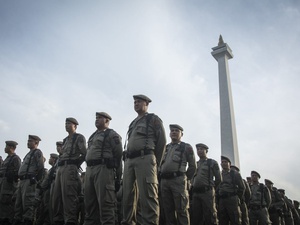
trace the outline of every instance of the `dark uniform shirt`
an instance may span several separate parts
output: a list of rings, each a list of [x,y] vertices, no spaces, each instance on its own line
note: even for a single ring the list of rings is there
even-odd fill
[[[18,171],[21,165],[21,160],[19,156],[14,153],[15,154],[9,155],[7,156],[0,167],[0,177],[6,177],[9,179],[16,180],[18,179],[16,179],[18,175]]]
[[[42,178],[44,170],[44,160],[42,152],[40,149],[33,149],[35,150],[30,150],[24,158],[21,166],[19,169],[18,173],[19,177],[22,176],[26,175],[30,175],[37,176],[35,177],[39,180]]]
[[[145,150],[143,149],[153,150],[156,157],[157,162],[160,163],[163,154],[165,149],[166,140],[164,128],[161,119],[157,115],[153,114],[147,114],[140,118],[137,118],[130,124],[128,132],[128,142],[127,149],[128,153],[138,151]]]
[[[241,199],[244,193],[245,189],[244,183],[239,173],[233,170],[225,171],[227,170],[222,170],[222,181],[219,186],[219,196],[223,196],[237,194],[239,197]]]
[[[261,184],[252,184],[251,187],[251,191],[250,206],[260,206],[269,208],[269,207],[271,203],[271,197],[270,193],[268,189],[265,185]]]
[[[217,187],[220,183],[222,181],[221,174],[218,164],[215,160],[211,159],[205,159],[203,160],[199,160],[197,163],[197,169],[193,182],[193,186],[196,187],[211,186],[209,187],[215,186]],[[210,161],[210,166],[208,165],[208,161]]]
[[[87,151],[86,146],[86,142],[85,138],[82,134],[74,133],[71,137],[67,136],[64,140],[62,148],[62,154],[59,159],[60,161],[69,160],[78,160],[79,164],[80,164],[84,161],[86,154]]]
[[[181,143],[168,144],[162,161],[160,172],[163,174],[165,173],[180,172],[186,173],[187,178],[188,180],[192,179],[193,176],[196,170],[196,163],[195,159],[194,152],[191,145],[186,143],[181,142]],[[182,145],[183,143],[183,148],[181,147]],[[188,168],[187,170],[187,166],[188,164]]]
[[[121,137],[117,132],[112,129],[107,129],[104,131],[97,131],[93,134],[91,136],[88,141],[88,147],[86,157],[86,161],[95,160],[103,158],[107,159],[111,159],[113,158],[118,165],[117,168],[121,168],[115,172],[117,172],[117,178],[121,180],[122,167],[121,163],[122,153],[123,148],[122,147],[122,141]],[[106,137],[104,136],[107,135]]]

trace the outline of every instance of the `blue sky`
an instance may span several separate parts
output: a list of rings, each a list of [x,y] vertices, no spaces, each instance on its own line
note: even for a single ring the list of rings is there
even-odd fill
[[[2,106],[0,113],[0,142],[4,148],[6,140],[16,140],[19,144],[16,152],[23,158],[28,150],[26,146],[28,134],[35,134],[41,137],[40,147],[48,160],[50,153],[55,152],[55,142],[64,138],[67,134],[64,128],[65,117],[73,116],[79,121],[78,132],[88,137],[95,131],[94,120],[96,111],[105,111],[113,117],[110,127],[114,129],[125,139],[128,125],[135,117],[132,95],[142,93],[147,95],[153,100],[148,110],[160,116],[164,123],[167,136],[169,132],[168,124],[178,123],[185,129],[183,140],[193,145],[200,142],[206,143],[210,147],[209,156],[220,161],[220,123],[217,61],[211,56],[211,48],[217,45],[220,33],[233,52],[234,57],[229,63],[241,168],[243,177],[249,176],[251,170],[256,170],[262,174],[262,180],[267,178],[273,181],[277,187],[286,189],[287,197],[300,200],[299,190],[300,182],[295,176],[299,171],[300,144],[299,139],[300,112],[299,99],[300,69],[298,57],[300,34],[300,12],[299,1],[264,0],[259,2],[234,0],[224,1],[87,1],[32,1],[0,0],[0,101]],[[0,155],[5,156],[4,151]]]

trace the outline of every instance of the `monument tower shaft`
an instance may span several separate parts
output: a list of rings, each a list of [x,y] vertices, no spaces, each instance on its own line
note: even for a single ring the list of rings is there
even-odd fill
[[[220,109],[220,114],[221,136],[221,155],[228,157],[231,161],[233,165],[240,167],[239,158],[235,120],[233,102],[231,88],[230,76],[228,62],[229,59],[233,58],[232,50],[230,48],[227,44],[223,42],[222,36],[220,35],[219,43],[217,47],[212,48],[212,56],[218,61],[219,83]]]

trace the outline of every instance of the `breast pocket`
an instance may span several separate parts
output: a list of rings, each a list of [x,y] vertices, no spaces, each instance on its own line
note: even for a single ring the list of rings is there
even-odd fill
[[[172,159],[174,162],[180,163],[182,160],[182,156],[181,151],[178,150],[174,151],[174,153]]]
[[[104,135],[100,135],[102,136],[97,136],[96,140],[94,141],[96,142],[98,146],[102,146],[104,139]]]
[[[142,126],[141,125],[137,126],[136,130],[137,134],[141,135],[146,136],[146,126]]]
[[[209,168],[207,166],[203,166],[200,170],[200,173],[203,175],[207,175],[208,173]]]

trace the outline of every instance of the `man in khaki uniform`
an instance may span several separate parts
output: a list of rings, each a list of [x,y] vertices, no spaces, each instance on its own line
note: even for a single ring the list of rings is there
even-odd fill
[[[271,224],[269,217],[268,209],[271,203],[271,196],[269,190],[264,184],[260,183],[259,184],[260,175],[259,173],[255,171],[251,171],[251,194],[249,206],[249,215],[250,225],[258,225],[256,224],[262,225]]]
[[[295,225],[300,225],[300,215],[299,202],[297,200],[293,200],[294,209],[293,213],[294,221]]]
[[[132,225],[136,221],[135,217],[137,208],[137,201],[140,205],[141,214],[143,217],[142,225],[159,224],[159,213],[158,190],[157,167],[160,163],[163,154],[165,150],[166,138],[164,128],[161,120],[157,115],[148,113],[148,106],[151,101],[151,99],[144,95],[134,95],[134,108],[138,115],[129,126],[128,134],[128,141],[126,158],[124,167],[123,188],[123,219],[122,224],[127,225]]]
[[[104,112],[97,112],[95,124],[98,130],[92,134],[88,141],[88,146],[86,158],[86,162],[87,166],[86,170],[84,187],[85,195],[84,193],[85,210],[86,212],[84,225],[107,224],[115,225],[116,192],[116,188],[120,188],[120,182],[122,174],[122,153],[123,149],[120,135],[112,129],[109,128],[109,124],[112,119],[110,115]]]
[[[166,221],[166,225],[171,225],[175,224],[180,225],[189,225],[190,221],[188,209],[189,207],[189,203],[188,184],[192,178],[196,170],[196,163],[193,149],[191,145],[187,143],[182,142],[181,138],[183,135],[183,129],[180,125],[174,124],[169,125],[170,129],[170,137],[172,142],[166,146],[166,150],[161,163],[159,175],[161,179],[160,183],[161,191],[161,195],[165,216]]]
[[[14,215],[14,203],[12,199],[15,191],[16,191],[18,182],[18,171],[21,164],[21,160],[18,155],[16,155],[15,151],[18,143],[14,141],[6,141],[5,154],[6,152],[7,156],[3,163],[0,167],[0,225],[8,225],[12,222]]]
[[[43,225],[50,224],[50,211],[49,213],[50,207],[50,190],[52,183],[55,178],[55,170],[54,166],[58,158],[58,154],[54,153],[51,153],[50,156],[48,163],[52,166],[49,170],[46,176],[43,180],[40,186],[41,192],[41,202],[39,207],[40,209],[39,214],[38,212],[37,217],[35,225]]]
[[[63,142],[61,141],[57,141],[56,144],[56,150],[58,154],[58,158],[56,159],[55,163],[52,167],[51,170],[52,176],[52,180],[50,188],[49,206],[49,215],[51,224],[53,224],[53,214],[54,210],[53,205],[53,190],[55,185],[56,171],[57,173],[59,159],[62,154],[62,150]]]
[[[69,135],[64,139],[62,149],[62,154],[59,159],[58,164],[58,168],[56,174],[55,183],[53,189],[53,201],[52,206],[53,210],[53,220],[55,225],[60,225],[64,224],[69,225],[77,224],[78,220],[78,213],[79,196],[81,189],[81,183],[79,175],[78,170],[80,166],[85,159],[86,151],[86,142],[85,138],[82,134],[76,133],[78,123],[75,118],[70,117],[66,118],[65,127]]]
[[[240,207],[242,215],[242,225],[249,225],[250,222],[249,221],[248,207],[250,199],[251,193],[251,191],[248,183],[244,178],[243,181],[245,187],[245,191],[242,197],[242,199],[240,199]],[[231,169],[236,171],[236,172],[240,173],[240,171],[238,167],[233,165],[230,166]]]
[[[278,191],[284,202],[285,203],[283,208],[283,212],[284,224],[287,225],[294,225],[294,219],[292,213],[292,211],[294,207],[292,202],[285,194],[285,190],[283,189],[278,189]]]
[[[245,188],[241,175],[233,169],[230,169],[231,162],[229,158],[225,156],[221,156],[222,177],[222,181],[217,189],[218,207],[219,225],[241,225],[242,220],[240,206],[240,202],[242,199],[244,194]]]
[[[277,189],[273,186],[273,182],[271,180],[267,179],[265,179],[265,184],[269,190],[269,191],[271,195],[271,200],[272,198],[271,204],[268,210],[270,219],[272,223],[272,225],[282,225],[285,223],[282,223],[281,219],[283,211],[284,204],[284,200],[281,197]]]
[[[192,225],[214,225],[218,224],[217,212],[215,198],[215,188],[218,187],[222,180],[221,174],[218,163],[214,160],[207,157],[208,147],[207,145],[200,143],[196,145],[198,155],[200,159],[197,163],[197,168],[196,173],[193,179],[192,190],[193,195],[192,198]]]
[[[35,211],[36,205],[35,199],[36,189],[37,183],[41,181],[44,171],[44,159],[42,151],[38,147],[39,143],[41,140],[38,136],[34,135],[29,135],[28,141],[27,145],[30,150],[25,157],[18,172],[19,180],[20,178],[19,186],[17,190],[17,194],[15,206],[15,217],[14,215],[15,220],[14,224],[19,224],[23,220],[23,225],[32,225],[34,220]]]

